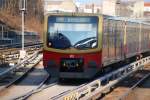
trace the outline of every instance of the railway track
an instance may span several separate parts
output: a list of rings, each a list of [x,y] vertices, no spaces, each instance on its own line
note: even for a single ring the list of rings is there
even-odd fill
[[[12,70],[12,69],[7,70],[2,73],[1,74],[0,76],[4,78],[1,79],[3,80],[0,84],[0,94],[1,100],[16,99],[23,99],[27,98],[34,93],[45,88],[51,87],[52,86],[56,84],[57,83],[53,83],[58,79],[50,77],[50,75],[43,69],[43,65],[41,63],[40,65],[38,64],[42,57],[42,55],[37,55],[40,57],[35,57],[38,59],[32,59],[32,57],[28,57],[33,60],[31,61],[27,61],[23,63],[27,66],[20,67],[20,68],[16,70],[16,69]],[[13,75],[7,71],[13,71],[15,70],[15,74],[14,76],[14,73],[12,78],[11,76]],[[9,81],[4,81],[3,79],[7,80]],[[21,63],[20,65],[22,65]],[[7,78],[8,77],[10,78]]]
[[[130,75],[134,74],[132,73],[143,72],[140,69],[144,68],[144,65],[148,63],[149,63],[150,57],[147,57],[135,62],[125,66],[121,68],[107,74],[101,77],[100,77],[93,81],[86,84],[81,85],[83,86],[78,86],[65,92],[61,94],[56,95],[52,98],[50,98],[48,99],[57,100],[87,100],[91,99],[93,100],[98,99],[102,99],[100,98],[104,96],[102,95],[109,93],[112,88],[117,84],[123,80]],[[139,70],[141,71],[138,71]]]
[[[50,78],[50,82],[47,78],[47,80],[40,83],[37,87],[26,93],[22,95],[17,97],[17,98],[14,99],[17,100],[21,100],[19,99],[23,100],[27,99],[31,96],[37,93],[42,91],[43,90],[47,88],[49,88],[57,84],[56,81],[57,83],[56,79],[54,80],[53,78],[52,80],[50,76],[49,80]]]
[[[1,93],[0,95],[2,100],[15,99],[19,98],[18,97],[28,93],[28,92],[32,91],[37,88],[40,88],[41,85],[42,87],[44,83],[47,82],[50,77],[49,74],[46,73],[40,65],[40,67],[36,66],[33,70],[32,68],[32,72],[31,70],[25,77],[24,76],[22,80],[12,85]],[[19,92],[14,92],[14,91],[18,91]]]
[[[19,99],[24,100],[28,99],[30,100],[34,100],[38,98],[40,100],[42,99],[47,100],[51,99],[56,98],[57,95],[61,95],[65,93],[66,92],[71,91],[77,88],[78,87],[82,86],[82,85],[86,84],[85,81],[80,82],[82,81],[73,82],[73,83],[68,81],[66,82],[61,83],[57,80],[59,79],[55,77],[51,77],[49,81],[48,81],[44,84],[40,84],[38,87],[27,93],[23,95],[16,98],[15,100],[21,100]]]
[[[104,94],[107,96],[105,96],[101,99],[106,100],[111,100],[112,97],[114,100],[126,100],[126,98],[139,84],[143,82],[149,77],[150,77],[150,67],[148,66],[146,67],[142,68],[144,69],[139,70],[133,74],[131,75],[130,75],[122,81],[118,83],[118,84],[114,86],[110,93],[106,94],[108,93]]]
[[[10,68],[0,73],[0,91],[2,92],[13,86],[14,84],[18,82],[30,72],[34,67],[35,66],[39,63],[42,57],[42,55],[39,55],[37,51],[36,53],[31,56],[30,56],[25,60],[21,62],[21,63],[14,66],[15,67],[10,67]]]
[[[78,87],[83,85],[84,83],[85,82],[80,82],[75,84],[71,82],[72,83],[66,82],[68,83],[59,83],[58,78],[52,77],[51,77],[50,81],[46,83],[39,86],[33,90],[15,99],[18,100],[23,99],[23,100],[27,99],[32,100],[34,100],[38,98],[39,100],[42,99],[46,100],[50,99],[55,98],[56,95],[60,95],[64,94],[64,93],[72,90],[77,88]]]
[[[23,82],[17,85],[18,87],[14,86],[13,88],[8,91],[7,90],[5,96],[2,92],[1,96],[3,96],[3,99],[12,99],[12,98],[16,100],[25,99],[34,100],[38,98],[39,99],[49,100],[47,99],[55,100],[69,99],[70,100],[79,99],[83,100],[90,99],[100,99],[103,97],[104,99],[104,94],[106,95],[105,97],[107,97],[112,89],[113,88],[117,86],[116,84],[117,84],[122,80],[131,75],[132,76],[136,74],[137,73],[141,73],[141,75],[139,75],[137,76],[146,75],[146,73],[142,70],[138,70],[144,68],[144,69],[147,67],[142,67],[146,64],[149,63],[150,57],[148,57],[143,59],[128,65],[115,71],[111,72],[110,73],[99,78],[91,82],[86,82],[78,84],[65,84],[59,83],[57,78],[51,76],[49,81],[45,81],[48,79],[45,77],[43,77],[42,80],[38,84],[32,85],[27,82],[29,86],[27,91],[25,92],[20,92],[20,94],[19,95],[15,93],[12,92],[15,91],[23,91],[28,88],[26,88],[25,80],[23,80]],[[28,78],[26,79],[31,81],[31,78]],[[8,93],[9,91],[11,91],[9,96]],[[129,93],[127,92],[122,92],[127,94]],[[120,97],[125,97],[122,95],[120,95]],[[35,79],[38,79],[39,81],[39,77]],[[33,87],[31,88],[29,90],[29,87]],[[143,72],[145,74],[142,74]],[[40,75],[42,76],[41,73]],[[33,75],[28,75],[31,76]],[[20,89],[22,90],[19,90]]]
[[[150,86],[150,77],[149,77],[144,80],[144,81],[137,85],[137,87],[133,88],[125,98],[127,100],[149,100],[150,96],[150,88],[149,90]],[[142,92],[142,96],[141,94]]]
[[[40,89],[40,90],[35,91],[33,94],[29,95],[26,99],[33,100],[38,99],[36,98],[41,99],[48,100],[54,98],[55,98],[56,95],[60,95],[64,94],[64,93],[72,90],[78,87],[80,85],[64,85],[57,83],[57,80],[56,83],[51,84],[46,86],[45,87]]]
[[[18,60],[20,55],[19,52],[20,54],[19,50],[20,52],[21,48],[13,47],[15,48],[6,48],[0,49],[0,65],[3,65],[5,63],[17,63]],[[26,50],[28,55],[30,55],[34,53],[34,51],[40,50],[42,46],[42,43],[37,43],[39,44],[30,45],[25,47],[25,51]]]
[[[50,100],[48,99],[56,100],[60,100],[64,99],[71,100],[78,99],[85,100],[90,98],[91,99],[96,99],[101,97],[103,93],[107,94],[108,93],[107,91],[111,89],[113,87],[119,82],[129,75],[133,73],[142,68],[147,63],[148,63],[150,58],[146,58],[131,64],[122,68],[117,70],[117,71],[112,72],[89,83],[86,83],[86,82],[76,85],[70,84],[72,85],[65,84],[61,84],[57,82],[49,85],[46,85],[43,87],[38,88],[23,96],[17,99],[23,98],[24,99],[34,100],[38,98],[39,99]]]
[[[138,70],[142,68],[143,68],[144,65],[149,62],[150,58],[148,57],[136,62],[126,66],[122,68],[108,74],[93,81],[89,83],[87,82],[82,83],[77,85],[71,84],[72,85],[65,84],[61,84],[57,82],[37,89],[33,91],[28,94],[21,97],[20,98],[32,100],[38,99],[51,100],[77,100],[82,99],[80,100],[95,99],[102,99],[100,98],[104,95],[102,94],[107,94],[111,89],[112,88],[122,80],[129,76],[131,74],[140,72],[142,70]]]

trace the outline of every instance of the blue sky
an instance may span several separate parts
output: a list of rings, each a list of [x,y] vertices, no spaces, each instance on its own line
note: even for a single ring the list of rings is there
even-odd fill
[[[146,2],[150,2],[150,0],[143,0]]]

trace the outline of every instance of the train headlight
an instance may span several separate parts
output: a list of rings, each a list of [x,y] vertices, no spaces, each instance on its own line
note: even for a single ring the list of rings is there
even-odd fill
[[[50,42],[49,41],[48,46],[51,46],[53,44]]]
[[[76,63],[76,66],[79,67],[79,65],[80,64]]]
[[[64,61],[63,66],[66,67],[66,63]]]

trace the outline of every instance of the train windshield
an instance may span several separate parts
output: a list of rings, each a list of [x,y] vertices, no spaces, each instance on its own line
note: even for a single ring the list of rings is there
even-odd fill
[[[54,48],[57,49],[67,49],[72,48],[81,49],[92,49],[97,47],[98,45],[97,39],[98,23],[98,17],[95,16],[91,17],[74,17],[64,16],[66,17],[58,16],[50,16],[48,19],[48,47]]]

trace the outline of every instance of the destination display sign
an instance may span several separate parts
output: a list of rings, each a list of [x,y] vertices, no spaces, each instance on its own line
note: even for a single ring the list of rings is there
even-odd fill
[[[58,16],[50,16],[49,19],[50,22],[53,23],[51,22],[58,23],[97,23],[98,22],[98,18],[96,16],[88,17],[81,17],[83,16],[79,17],[73,16],[74,17],[66,16],[62,16],[64,17]]]

